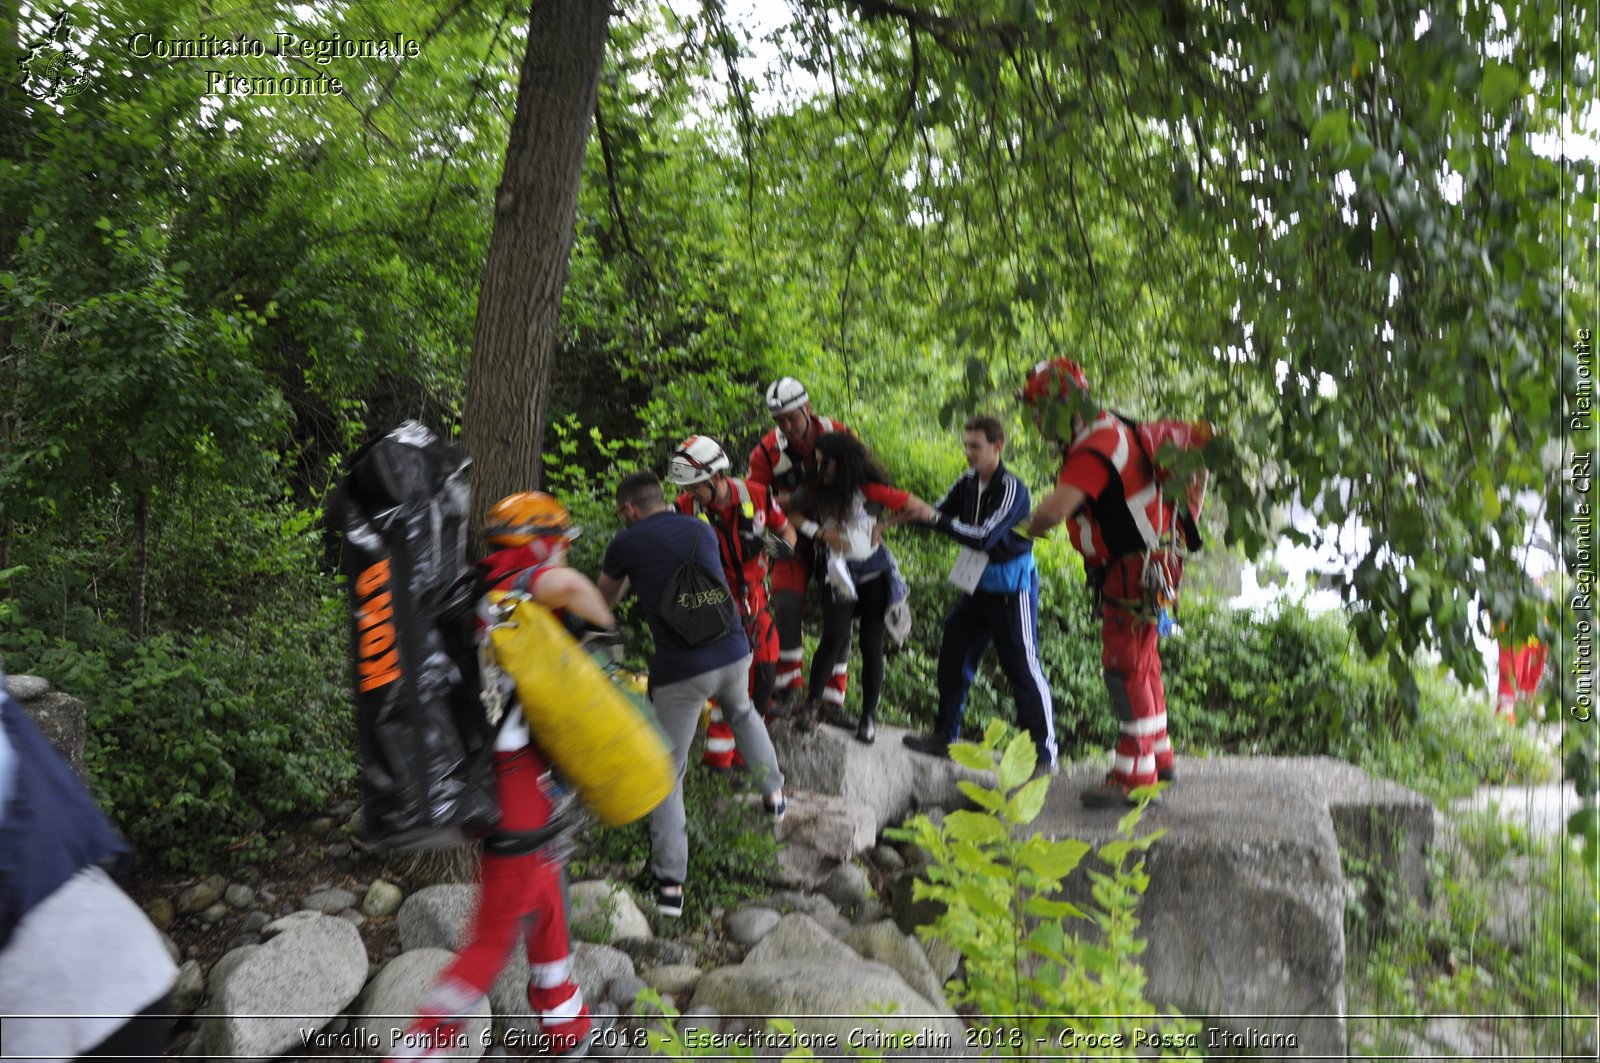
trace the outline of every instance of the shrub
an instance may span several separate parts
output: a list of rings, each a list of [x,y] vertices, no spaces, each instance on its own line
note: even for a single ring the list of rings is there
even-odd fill
[[[86,765],[99,800],[141,854],[170,869],[197,872],[279,817],[321,804],[355,776],[348,690],[344,607],[318,569],[320,546],[308,515],[252,497],[162,499],[152,555],[154,633],[141,642],[128,635],[119,612],[121,596],[100,586],[101,571],[120,572],[117,539],[109,525],[79,523],[72,536],[35,534],[20,539],[18,553],[34,578],[16,581],[7,616],[0,616],[0,638],[9,671],[38,673],[86,704]],[[183,582],[183,554],[192,572],[209,572],[208,584]],[[234,518],[221,523],[216,507],[224,502]]]
[[[972,1007],[985,1032],[977,1044],[1005,1057],[1108,1055],[1159,1048],[1163,1055],[1193,1056],[1199,1042],[1197,1024],[1158,1014],[1142,993],[1146,978],[1138,959],[1144,950],[1135,909],[1148,884],[1142,855],[1165,831],[1134,837],[1143,806],[1126,814],[1119,824],[1119,838],[1100,847],[1096,854],[1109,872],[1090,870],[1095,904],[1088,912],[1058,898],[1063,884],[1091,848],[1076,839],[1053,840],[1026,829],[1042,810],[1050,778],[1030,779],[1037,757],[1030,737],[991,723],[981,744],[958,743],[950,756],[966,768],[994,771],[997,783],[993,788],[962,780],[958,787],[978,808],[951,812],[937,828],[925,815],[888,835],[915,843],[931,856],[926,879],[914,883],[914,898],[938,901],[945,909],[925,934],[953,945],[964,958],[965,977],[949,983],[952,1001]],[[1072,1016],[1077,1039],[1061,1039],[1061,1016]],[[1094,932],[1082,937],[1073,929],[1076,919],[1091,923]]]

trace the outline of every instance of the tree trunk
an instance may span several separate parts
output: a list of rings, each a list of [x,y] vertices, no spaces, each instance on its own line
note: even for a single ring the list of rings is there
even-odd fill
[[[463,423],[463,443],[473,459],[472,541],[474,545],[487,508],[503,495],[536,487],[540,480],[542,444],[562,294],[567,272],[586,145],[596,104],[610,5],[606,0],[536,0],[531,5],[528,39],[479,301]]]

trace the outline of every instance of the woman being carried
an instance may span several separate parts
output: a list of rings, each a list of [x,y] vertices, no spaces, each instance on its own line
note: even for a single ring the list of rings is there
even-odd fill
[[[813,731],[821,715],[821,704],[834,668],[849,652],[852,619],[861,618],[862,712],[856,727],[856,737],[865,744],[875,740],[875,716],[883,684],[885,617],[889,604],[894,560],[881,542],[881,525],[874,514],[884,509],[929,513],[928,503],[892,485],[888,474],[860,441],[845,431],[823,434],[816,444],[817,478],[796,494],[792,508],[804,516],[800,529],[830,552],[822,585],[823,631],[812,663],[807,702],[794,723],[798,730]],[[830,721],[849,726],[843,719],[831,716]]]

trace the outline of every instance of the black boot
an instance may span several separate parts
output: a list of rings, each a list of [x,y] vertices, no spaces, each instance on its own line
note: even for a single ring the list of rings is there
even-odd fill
[[[865,744],[872,744],[875,740],[875,729],[874,712],[863,710],[856,728],[855,735],[856,739]]]
[[[802,733],[814,732],[819,725],[821,716],[821,708],[819,702],[813,699],[808,699],[797,711],[793,718],[793,726],[796,731]]]

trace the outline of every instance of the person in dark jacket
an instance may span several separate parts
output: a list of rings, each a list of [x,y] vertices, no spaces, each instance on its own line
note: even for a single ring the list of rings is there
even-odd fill
[[[129,850],[62,756],[9,694],[0,671],[0,1041],[7,1056],[47,1061],[109,1056],[155,1060],[162,1058],[169,1032],[168,997],[177,973],[157,930],[108,873],[125,859]]]
[[[1027,487],[1003,464],[1004,428],[996,418],[978,415],[965,422],[962,442],[969,468],[933,508],[931,527],[957,541],[963,548],[950,577],[963,591],[945,620],[937,673],[939,704],[932,735],[907,735],[902,741],[914,751],[937,756],[947,756],[949,744],[959,739],[965,699],[973,677],[991,642],[996,646],[1000,664],[1011,685],[1020,725],[1030,733],[1037,747],[1037,772],[1054,774],[1058,768],[1052,697],[1038,657],[1037,636],[1039,579],[1030,541],[1014,529],[1029,516],[1031,501]]]

